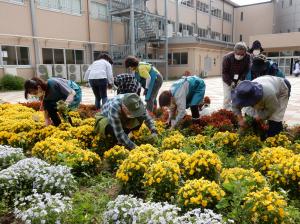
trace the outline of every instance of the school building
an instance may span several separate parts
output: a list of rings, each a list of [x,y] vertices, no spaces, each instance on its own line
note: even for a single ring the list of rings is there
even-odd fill
[[[53,76],[69,78],[80,81],[89,64],[93,62],[101,52],[109,52],[115,60],[114,73],[125,72],[123,61],[127,55],[135,55],[146,61],[155,64],[166,78],[174,78],[179,77],[187,70],[194,74],[205,76],[216,76],[221,75],[222,58],[228,52],[232,50],[235,42],[244,41],[251,46],[252,42],[257,39],[261,41],[267,56],[278,62],[280,67],[289,75],[294,59],[300,57],[300,1],[292,0],[278,0],[245,6],[240,6],[229,0],[0,0],[0,77],[7,73],[29,78],[34,76],[49,77]]]

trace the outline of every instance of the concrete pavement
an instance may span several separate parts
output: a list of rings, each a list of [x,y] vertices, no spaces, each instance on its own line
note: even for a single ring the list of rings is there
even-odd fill
[[[291,82],[292,86],[291,98],[290,99],[287,110],[285,114],[285,121],[290,125],[300,124],[300,78],[289,76],[286,78]],[[205,79],[206,87],[206,93],[205,95],[210,97],[211,101],[211,108],[216,110],[222,108],[223,100],[223,86],[221,77],[214,77]],[[6,102],[14,103],[21,102],[26,102],[23,91],[13,91],[9,92],[0,92],[0,99]],[[83,97],[82,104],[94,104],[94,96],[91,88],[86,87],[82,87],[83,93]],[[174,81],[168,81],[163,84],[161,91],[168,89]],[[110,98],[114,96],[115,94],[112,90],[108,90],[108,97]]]

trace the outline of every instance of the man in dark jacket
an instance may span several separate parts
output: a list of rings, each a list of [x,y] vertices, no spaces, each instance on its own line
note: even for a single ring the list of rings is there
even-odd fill
[[[222,69],[222,74],[224,94],[224,100],[223,105],[224,109],[232,110],[231,109],[231,92],[236,86],[239,82],[245,80],[245,78],[249,70],[250,66],[250,55],[247,51],[247,47],[245,43],[243,42],[239,42],[235,45],[233,53],[231,52],[224,56],[223,60]]]

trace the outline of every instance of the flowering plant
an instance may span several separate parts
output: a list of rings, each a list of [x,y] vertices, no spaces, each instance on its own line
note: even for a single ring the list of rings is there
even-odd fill
[[[84,150],[79,148],[79,143],[75,140],[66,141],[62,139],[54,138],[50,137],[45,140],[37,143],[32,150],[32,155],[36,156],[40,158],[44,159],[50,163],[66,165],[72,167],[76,172],[86,170],[84,171],[93,170],[98,165],[99,165],[101,161],[99,156],[95,153],[88,150]]]
[[[73,175],[68,167],[60,166],[51,166],[47,163],[41,160],[34,158],[28,158],[20,161],[6,169],[0,171],[0,188],[4,196],[8,201],[12,201],[18,194],[26,195],[30,195],[34,188],[38,192],[61,193],[65,195],[70,195],[75,188],[75,181]]]
[[[131,190],[135,192],[139,191],[142,187],[142,179],[146,171],[155,160],[155,157],[158,153],[157,149],[155,153],[154,151],[156,150],[146,145],[141,148],[138,147],[132,151],[130,153],[127,159],[124,160],[117,171],[116,176],[119,180],[123,182],[125,187],[128,189],[126,190]],[[144,149],[147,148],[147,150]]]
[[[182,151],[177,149],[172,149],[174,150],[169,150],[163,151],[163,152],[159,154],[159,159],[163,161],[166,161],[174,163],[178,165],[179,165],[181,172],[182,175],[184,172],[185,167],[184,166],[184,161],[190,156],[187,153],[183,152]]]
[[[300,192],[300,155],[298,154],[291,157],[283,159],[277,164],[272,165],[267,173],[267,174],[270,178],[271,182],[276,186],[289,190],[291,195],[299,196]]]
[[[66,211],[71,210],[72,206],[71,205],[71,199],[60,194],[51,195],[50,193],[45,193],[39,194],[34,190],[33,194],[28,196],[19,198],[15,203],[14,215],[21,220],[26,223],[40,224],[53,223],[59,223],[62,217]]]
[[[235,167],[237,168],[233,168],[225,169],[223,170],[220,176],[221,178],[221,182],[224,184],[234,184],[235,181],[241,181],[239,180],[247,181],[247,184],[250,188],[250,190],[254,190],[262,188],[268,185],[267,184],[265,177],[259,172],[257,172],[253,169],[247,169],[239,168]]]
[[[181,149],[179,148],[183,147],[185,138],[181,133],[177,132],[175,132],[170,136],[165,138],[162,142],[162,149],[164,150]]]
[[[248,135],[239,138],[238,146],[238,150],[242,153],[251,153],[260,149],[263,145],[263,143],[258,136],[252,135]]]
[[[207,208],[205,207],[212,208],[222,199],[222,198],[225,194],[225,193],[217,183],[216,183],[202,178],[200,179],[189,180],[185,182],[184,186],[179,189],[178,194],[178,202],[180,206],[188,210],[191,209],[200,207]]]
[[[24,159],[25,157],[21,148],[13,148],[9,146],[4,146],[0,145],[0,171],[14,164],[20,160]]]
[[[245,199],[243,206],[245,213],[245,219],[251,220],[253,224],[254,223],[284,223],[285,218],[286,220],[287,213],[285,210],[287,206],[287,202],[285,201],[284,197],[280,195],[276,192],[272,192],[269,188],[266,187],[261,190],[254,192],[250,192]]]
[[[104,153],[104,157],[110,164],[113,169],[118,168],[122,163],[128,156],[129,154],[129,150],[128,150],[123,146],[122,146],[117,145],[112,148]]]
[[[287,149],[282,147],[277,147],[269,148],[267,147],[258,152],[254,152],[251,157],[251,162],[254,168],[265,174],[270,170],[271,166],[275,164],[279,164],[281,161],[294,156],[294,155],[293,151]]]
[[[180,216],[181,209],[173,205],[166,203],[162,203],[144,202],[140,199],[134,197],[130,195],[119,195],[115,200],[108,203],[107,208],[103,216],[103,220],[104,224],[109,224],[118,223],[122,224],[135,223],[146,223],[153,224],[158,223],[179,224],[226,224],[221,215],[215,213],[211,210],[205,209],[203,211],[200,209],[196,209],[186,213]]]
[[[204,177],[208,179],[212,179],[212,180],[216,179],[221,171],[222,167],[222,164],[218,156],[211,151],[209,150],[197,150],[190,156],[184,161],[185,173],[185,178],[191,179],[195,179],[199,178]]]
[[[16,195],[20,193],[27,195],[32,192],[32,185],[36,176],[36,174],[40,173],[40,170],[49,165],[49,164],[39,159],[33,158],[27,158],[20,161],[4,170],[0,171],[0,193],[9,203],[12,202]]]
[[[166,161],[158,161],[154,163],[153,163],[144,175],[144,184],[145,186],[150,188],[150,189],[154,190],[154,192],[153,196],[155,200],[170,200],[170,196],[174,195],[175,191],[179,184],[180,175],[180,170],[178,164]]]
[[[223,150],[230,154],[235,154],[237,150],[236,150],[239,138],[238,139],[238,134],[229,132],[230,131],[225,131],[227,132],[219,132],[213,135],[212,140],[219,150]]]
[[[279,133],[281,134],[275,135],[277,136],[267,138],[265,141],[266,145],[269,147],[277,147],[279,146],[287,148],[288,147],[291,145],[291,142],[286,135]]]

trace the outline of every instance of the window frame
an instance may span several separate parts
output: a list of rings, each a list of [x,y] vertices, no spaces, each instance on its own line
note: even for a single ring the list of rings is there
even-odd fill
[[[97,20],[108,21],[109,17],[109,10],[108,5],[97,1],[93,0],[90,5],[91,5],[89,12],[89,14],[91,18]],[[99,17],[100,14],[98,13],[97,17],[93,17],[92,14],[91,9],[92,11],[92,4],[96,4],[104,6],[106,9],[106,16],[104,17]]]
[[[180,66],[185,66],[189,64],[189,52],[187,51],[181,51],[179,52],[175,51],[173,52],[174,51],[168,53],[168,61],[170,60],[171,63],[170,64],[168,63],[169,66],[178,66],[182,67]],[[181,56],[182,58],[182,54],[187,54],[187,62],[186,64],[182,64],[182,63],[181,60],[182,62]],[[174,54],[179,54],[179,62],[178,64],[174,64],[173,61],[174,63]],[[169,59],[169,55],[171,56]]]
[[[64,9],[61,6],[59,10],[58,8],[53,8],[49,7],[49,1],[54,1],[52,0],[47,0],[48,5],[47,6],[41,5],[41,0],[38,0],[37,3],[37,8],[44,10],[51,11],[59,13],[67,14],[77,16],[81,16],[83,15],[82,11],[83,13],[83,0],[79,0],[80,2],[80,10],[79,14],[78,12],[73,12],[73,10],[68,11]],[[60,2],[63,0],[56,0],[59,1],[60,6],[61,4]]]
[[[0,44],[0,66],[1,68],[5,67],[9,67],[26,68],[31,68],[32,66],[31,61],[32,63],[31,52],[30,54],[31,46],[23,45],[14,45],[4,44]],[[2,50],[2,46],[14,47],[15,51],[16,60],[17,64],[15,65],[5,65],[3,64],[4,60],[3,62]],[[18,62],[18,56],[16,48],[18,47],[26,47],[28,50],[28,60],[29,64],[27,65],[19,65]]]
[[[75,62],[74,64],[77,65],[82,65],[77,63],[76,55],[75,51],[82,51],[83,55],[83,63],[81,64],[86,64],[85,50],[83,49],[64,48],[56,48],[45,47],[41,48],[41,53],[42,59],[41,57],[43,64],[45,64],[44,61],[43,53],[43,49],[51,49],[52,51],[52,60],[54,63],[51,64],[56,64],[55,62],[54,51],[55,50],[63,50],[63,52],[64,64],[61,65],[68,65],[67,61],[66,52],[68,50],[74,51],[73,52],[73,54]]]

